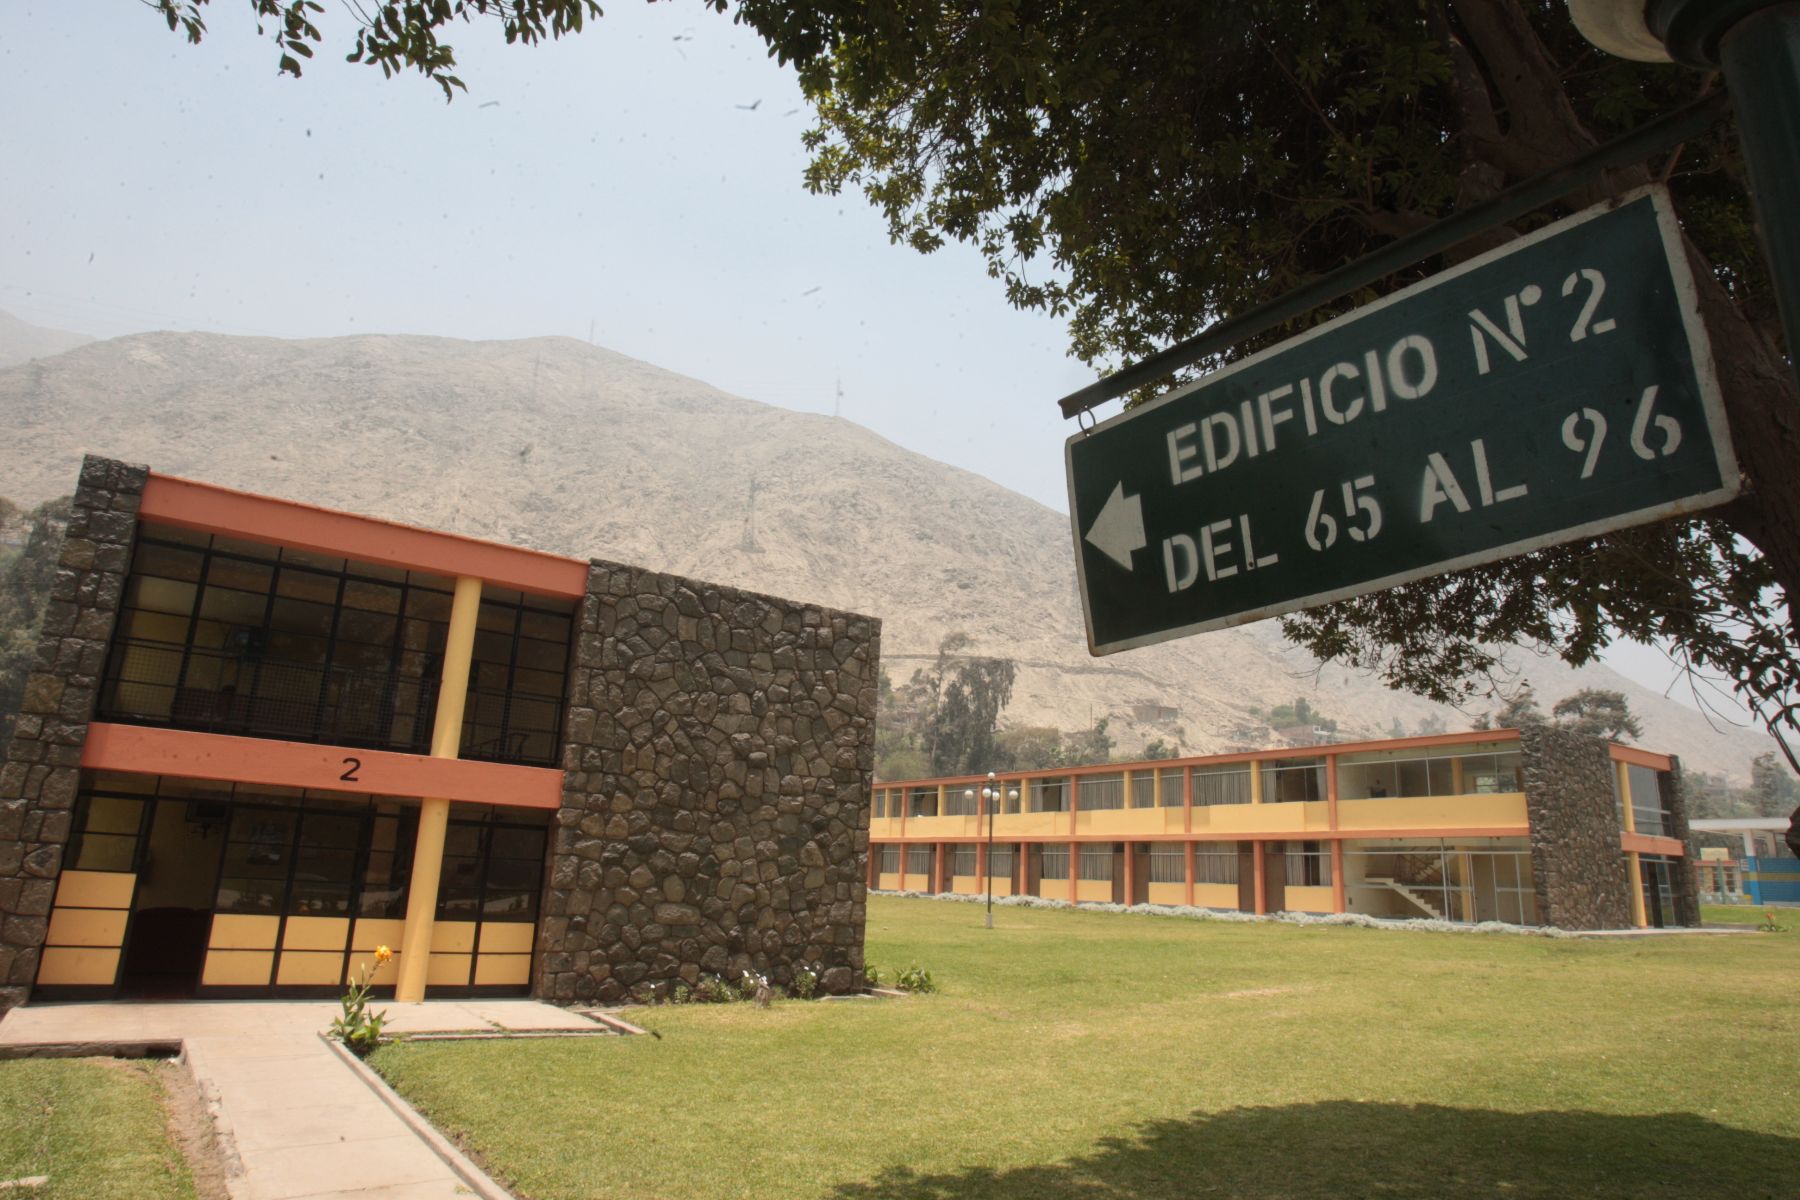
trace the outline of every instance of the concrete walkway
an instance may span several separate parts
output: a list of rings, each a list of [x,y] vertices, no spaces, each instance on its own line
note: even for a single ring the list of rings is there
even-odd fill
[[[453,1152],[404,1118],[320,1034],[339,1010],[330,1000],[233,1002],[44,1004],[13,1010],[0,1021],[0,1047],[179,1042],[213,1114],[233,1200],[425,1200],[495,1194],[483,1176],[467,1179],[452,1168]],[[606,1028],[576,1013],[528,1000],[474,1000],[376,1005],[390,1015],[388,1030],[399,1033],[602,1031]]]

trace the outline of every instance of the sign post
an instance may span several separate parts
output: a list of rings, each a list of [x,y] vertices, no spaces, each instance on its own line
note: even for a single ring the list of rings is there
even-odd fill
[[[1739,486],[1706,338],[1667,192],[1655,187],[1575,216],[1233,365],[1068,439],[1065,449],[1072,525],[1091,653],[1105,654],[1322,604],[1553,544],[1716,505],[1733,497]]]

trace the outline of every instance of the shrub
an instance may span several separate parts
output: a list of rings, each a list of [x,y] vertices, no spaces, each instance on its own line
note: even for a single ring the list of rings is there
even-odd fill
[[[809,1000],[815,997],[821,973],[814,967],[802,967],[795,972],[790,989],[792,995],[797,999]]]
[[[863,976],[865,986],[872,988],[881,986],[881,978],[879,969],[875,965],[871,964],[864,967]]]
[[[899,989],[909,992],[922,994],[935,992],[937,987],[929,971],[914,964],[899,972],[896,978],[896,985]]]
[[[739,999],[738,992],[725,980],[716,976],[709,975],[702,978],[693,993],[695,1001],[706,1003],[728,1003]]]

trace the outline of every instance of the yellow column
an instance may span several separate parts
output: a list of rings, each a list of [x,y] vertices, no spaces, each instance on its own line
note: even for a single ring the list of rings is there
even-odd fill
[[[1259,804],[1263,803],[1262,792],[1262,783],[1260,769],[1260,762],[1253,759],[1250,763],[1250,795],[1252,804]]]
[[[450,803],[447,799],[423,798],[421,807],[400,957],[396,1001],[417,1002],[424,1000]],[[457,577],[441,676],[431,749],[433,758],[458,758],[482,583],[478,578]]]
[[[1646,928],[1648,923],[1639,854],[1635,852],[1626,854],[1632,920],[1635,927]],[[1625,762],[1614,762],[1622,810],[1622,816],[1625,832],[1636,833],[1628,766]]]
[[[1133,790],[1133,773],[1129,768],[1123,771],[1123,808],[1130,809],[1137,807]]]

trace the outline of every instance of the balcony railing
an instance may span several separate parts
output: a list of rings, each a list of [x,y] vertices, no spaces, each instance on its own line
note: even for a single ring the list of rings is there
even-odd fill
[[[102,719],[207,732],[423,753],[428,751],[437,695],[437,681],[405,676],[399,673],[292,661],[235,651],[126,639],[114,644],[98,715]]]

